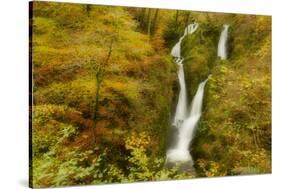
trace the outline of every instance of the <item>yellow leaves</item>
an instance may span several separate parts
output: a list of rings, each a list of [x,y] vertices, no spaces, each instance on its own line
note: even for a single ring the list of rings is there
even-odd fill
[[[75,56],[74,54],[75,54],[74,50],[69,48],[55,48],[48,46],[44,45],[45,42],[40,42],[40,43],[33,47],[33,55],[32,53],[33,62],[34,66],[44,66],[52,64],[52,66],[56,66],[60,64],[64,64],[66,65],[70,62],[72,62],[72,58],[76,57]]]
[[[242,172],[248,173],[250,168],[255,168],[259,169],[254,172],[257,173],[266,173],[271,171],[271,160],[270,156],[266,150],[262,148],[260,148],[254,151],[247,150],[236,152],[236,156],[238,157],[234,165],[233,171],[240,173],[238,172],[244,173]]]
[[[109,84],[109,81],[110,80],[106,81],[107,86],[109,86],[113,88],[113,89],[118,91],[122,91],[126,89],[127,89],[127,84],[124,82],[112,81],[111,80]]]
[[[256,22],[256,30],[259,32],[266,32],[271,31],[271,17],[269,16],[259,16],[255,18],[257,19]]]
[[[141,88],[141,84],[136,80],[130,78],[124,77],[111,77],[110,79],[106,79],[104,82],[104,86],[105,92],[103,95],[110,97],[114,96],[117,98],[122,98],[122,96],[126,98],[127,98],[128,101],[133,104],[137,103],[139,95],[139,92]]]
[[[151,142],[151,137],[145,132],[138,133],[134,132],[135,133],[132,133],[130,137],[126,138],[125,142],[126,144],[126,148],[129,149],[139,148],[140,149],[146,149],[149,145]]]
[[[52,117],[59,115],[63,116],[65,114],[68,112],[70,112],[81,115],[81,113],[73,109],[66,106],[54,105],[48,104],[46,105],[41,105],[33,106],[32,112],[33,120],[33,124],[42,124],[52,119]]]
[[[99,157],[97,157],[99,156],[95,157],[92,159],[92,163],[93,165],[96,164],[97,161]]]
[[[267,59],[271,60],[271,37],[270,35],[264,38],[266,39],[263,40],[259,50],[256,53],[256,55],[262,59],[269,58]],[[268,61],[264,63],[271,64],[271,61]]]
[[[35,32],[35,34],[42,34],[50,32],[52,32],[56,29],[57,25],[57,23],[52,19],[41,17],[36,17],[34,18],[33,19],[33,32]]]
[[[132,31],[128,31],[128,30],[121,33],[120,32],[120,37],[122,41],[123,42],[118,45],[120,53],[121,52],[123,52],[128,60],[134,60],[143,61],[146,56],[151,54],[153,53],[153,49],[151,45],[148,42],[147,36],[138,32]]]
[[[226,174],[226,170],[225,172],[221,166],[221,164],[213,161],[207,161],[203,159],[198,159],[197,162],[198,166],[202,169],[204,173],[207,177],[220,176],[225,176]]]
[[[220,68],[220,72],[223,74],[228,74],[230,70],[229,70],[227,66],[222,65],[218,68]]]

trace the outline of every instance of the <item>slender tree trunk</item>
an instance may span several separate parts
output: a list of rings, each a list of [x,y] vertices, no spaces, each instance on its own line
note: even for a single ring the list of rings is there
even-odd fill
[[[112,50],[114,39],[112,38],[110,42],[109,50],[107,56],[105,60],[104,65],[107,65],[111,56],[112,52]]]
[[[86,12],[88,17],[90,17],[91,6],[90,5],[86,5]]]
[[[102,80],[101,75],[101,70],[99,67],[99,69],[95,76],[96,82],[96,87],[95,102],[93,118],[93,123],[94,139],[94,143],[96,143],[97,137],[96,131],[96,127],[98,122],[98,115],[99,105],[100,89],[101,84]]]
[[[253,136],[252,134],[253,138],[253,140],[256,147],[257,149],[259,147],[258,144],[255,130],[253,128],[252,132]]]
[[[144,15],[144,10],[143,12],[144,8],[137,8],[137,19],[139,23],[141,23]]]
[[[141,28],[143,31],[146,27],[146,9],[144,8],[142,8],[141,16],[140,23]]]
[[[157,24],[158,24],[157,20],[158,20],[159,9],[156,9],[153,20],[152,34],[154,34],[157,28]]]
[[[147,29],[147,34],[150,40],[151,30],[151,23],[152,21],[151,16],[152,12],[151,14],[152,10],[150,8],[148,11],[148,15],[147,24],[148,22]]]
[[[97,139],[96,127],[97,127],[98,120],[99,114],[98,116],[99,108],[100,90],[101,85],[103,80],[105,69],[105,67],[108,63],[110,59],[112,52],[113,43],[114,39],[112,37],[109,48],[108,53],[104,62],[103,65],[99,66],[95,76],[96,84],[95,104],[94,108],[93,121],[93,126],[94,140],[94,144],[96,143]]]

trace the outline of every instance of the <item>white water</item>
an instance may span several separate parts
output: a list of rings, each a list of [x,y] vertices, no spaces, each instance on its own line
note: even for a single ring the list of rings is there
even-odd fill
[[[194,33],[197,29],[199,25],[198,23],[192,23],[194,24],[189,24],[188,27],[188,34],[190,34]]]
[[[188,106],[186,88],[186,82],[185,84],[183,65],[182,63],[184,59],[180,57],[181,51],[180,47],[183,39],[187,34],[191,34],[195,32],[198,27],[197,23],[193,24],[189,24],[185,31],[183,35],[172,49],[171,54],[173,56],[176,58],[175,63],[177,63],[179,68],[178,69],[178,76],[180,87],[179,96],[175,114],[173,124],[178,130],[177,142],[175,146],[167,151],[166,156],[166,163],[185,163],[191,168],[193,168],[193,160],[189,150],[189,147],[192,140],[194,131],[197,124],[200,118],[203,99],[204,89],[206,83],[208,78],[204,81],[199,84],[198,89],[195,95],[191,104],[190,110],[188,112]]]
[[[188,28],[185,28],[184,35],[182,37],[181,36],[179,40],[172,49],[171,54],[172,56],[177,58],[176,62],[178,63],[179,60],[181,56],[180,52],[181,54],[181,43],[184,38],[187,34],[188,32]]]
[[[197,91],[192,101],[189,114],[185,119],[178,123],[177,128],[178,126],[178,133],[177,142],[176,146],[172,149],[168,149],[166,156],[166,162],[170,162],[177,163],[177,162],[184,163],[189,163],[190,166],[194,165],[193,164],[193,160],[190,154],[189,150],[190,144],[192,140],[195,128],[201,116],[201,112],[203,100],[204,89],[205,85],[208,80],[208,77],[207,79],[199,84]]]
[[[195,32],[197,29],[199,25],[198,23],[192,23],[194,24],[190,24],[185,28],[183,36],[181,36],[179,40],[172,49],[171,54],[172,56],[177,58],[176,62],[178,63],[179,60],[181,56],[181,43],[184,38],[187,34],[191,34]]]
[[[227,59],[227,48],[226,44],[227,46],[228,31],[229,25],[226,25],[225,23],[224,28],[221,33],[218,45],[218,57],[219,57],[224,60],[225,59]]]
[[[174,118],[173,125],[178,127],[181,123],[187,116],[187,100],[186,87],[184,74],[183,65],[182,63],[184,59],[179,57],[178,58],[176,61],[176,62],[178,65],[178,78],[180,86],[179,96],[178,98],[178,102],[176,108],[175,116]]]

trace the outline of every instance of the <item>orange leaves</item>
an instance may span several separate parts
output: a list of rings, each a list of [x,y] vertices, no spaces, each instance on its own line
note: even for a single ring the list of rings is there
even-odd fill
[[[151,138],[146,132],[138,133],[135,132],[131,134],[132,135],[125,139],[126,147],[128,149],[132,149],[136,148],[145,149],[148,147],[151,142]]]

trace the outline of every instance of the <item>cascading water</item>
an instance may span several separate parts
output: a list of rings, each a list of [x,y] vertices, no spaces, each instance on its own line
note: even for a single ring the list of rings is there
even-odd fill
[[[172,49],[171,54],[172,56],[177,58],[176,61],[177,64],[181,57],[181,43],[184,38],[187,34],[188,32],[188,28],[185,28],[184,33],[184,35],[180,37],[179,41],[178,41]]]
[[[224,28],[221,33],[218,45],[218,57],[219,57],[224,60],[225,59],[227,59],[227,45],[228,31],[229,25],[225,24],[224,27]]]
[[[198,23],[192,23],[194,24],[189,24],[187,28],[188,28],[188,34],[190,34],[194,33],[197,29],[199,25]]]
[[[204,88],[208,78],[205,81],[201,82],[191,104],[189,111],[188,110],[188,106],[186,89],[186,85],[184,75],[183,64],[181,63],[185,60],[181,56],[181,51],[180,47],[182,41],[187,34],[192,34],[198,27],[198,23],[188,25],[185,29],[184,35],[182,36],[173,48],[170,54],[175,57],[175,61],[178,65],[178,76],[180,87],[179,97],[174,118],[172,125],[176,127],[178,132],[176,139],[176,145],[168,150],[166,154],[166,164],[176,164],[180,163],[182,165],[183,171],[193,171],[193,160],[189,150],[189,147],[192,140],[194,131],[198,121],[199,121],[201,115],[201,111],[204,91]]]
[[[179,96],[178,98],[178,102],[176,108],[175,116],[174,118],[173,125],[178,126],[179,126],[181,121],[185,119],[187,116],[187,100],[186,87],[184,74],[183,65],[182,63],[184,59],[179,57],[178,58],[176,61],[176,62],[178,65],[178,78],[180,86]]]
[[[182,58],[181,57],[181,43],[184,38],[187,34],[191,34],[196,31],[199,25],[198,23],[194,23],[189,25],[185,28],[183,36],[181,36],[179,40],[173,48],[172,47],[171,55],[176,58],[175,62],[177,63],[179,67],[178,70],[178,78],[180,86],[180,89],[178,101],[176,108],[175,116],[173,121],[173,125],[176,126],[180,126],[180,125],[187,116],[188,113],[187,108],[187,101],[186,86],[183,67],[182,61],[183,63],[184,59]]]

